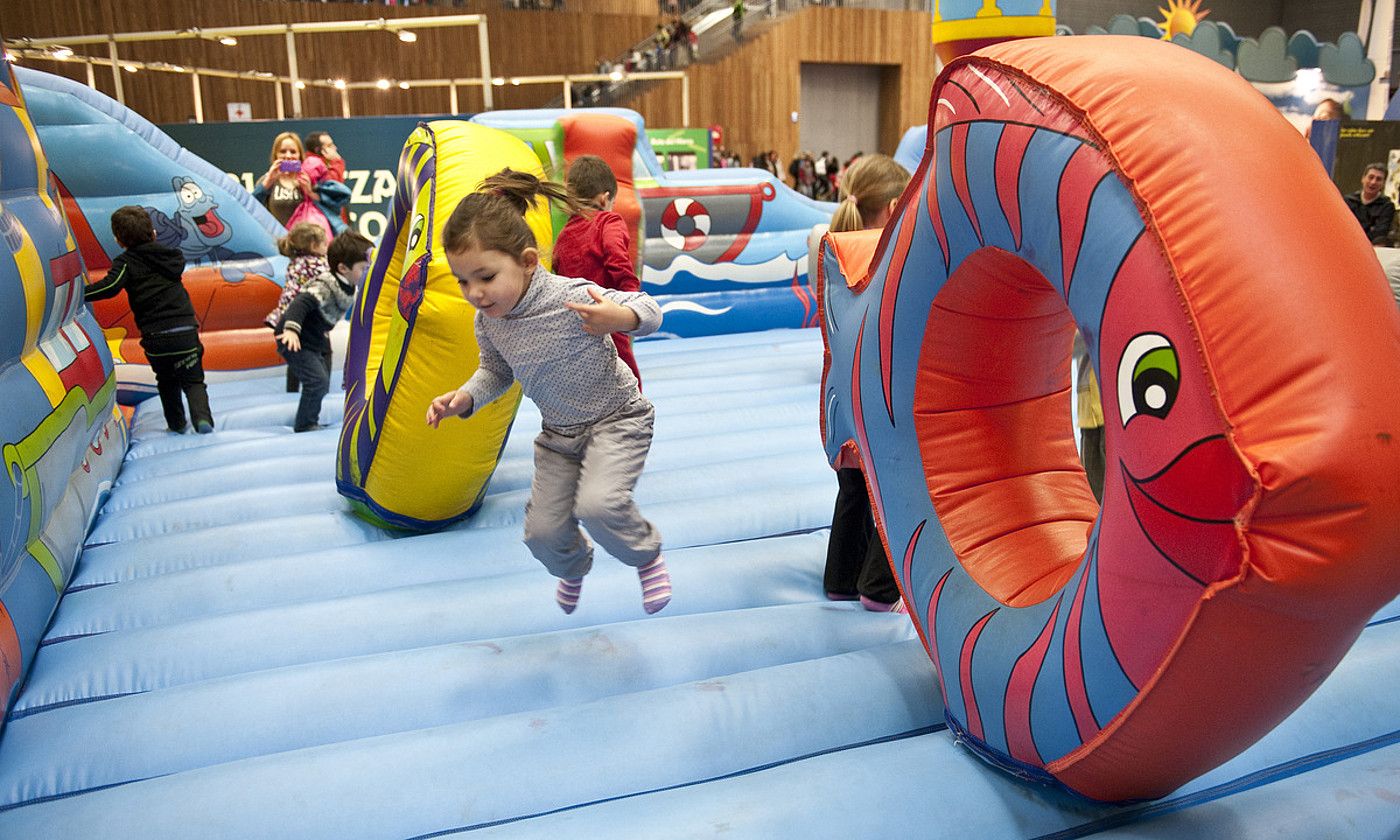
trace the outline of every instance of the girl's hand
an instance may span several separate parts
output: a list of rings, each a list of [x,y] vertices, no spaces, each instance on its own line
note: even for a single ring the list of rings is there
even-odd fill
[[[296,182],[304,194],[311,194],[313,191],[311,182],[309,176],[303,171],[299,171],[295,176]]]
[[[607,299],[597,286],[591,286],[586,289],[593,300],[592,304],[567,302],[565,306],[579,314],[585,331],[591,335],[602,336],[617,332],[629,332],[639,326],[640,318],[633,310]]]
[[[327,160],[340,160],[341,157],[335,144],[328,144],[322,147],[322,156]]]
[[[277,335],[277,339],[286,347],[289,352],[300,352],[301,345],[298,333],[288,330]]]
[[[263,185],[270,189],[279,173],[280,162],[273,162],[262,180]]]
[[[473,397],[468,393],[461,390],[455,390],[439,396],[433,399],[427,411],[426,421],[429,426],[436,429],[441,421],[447,417],[468,415],[473,409]]]

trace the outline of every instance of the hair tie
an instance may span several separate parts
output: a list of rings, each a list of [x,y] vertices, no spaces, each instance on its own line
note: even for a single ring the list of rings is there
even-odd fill
[[[490,189],[492,194],[499,197],[506,197],[506,192],[503,188],[499,187],[494,187]]]
[[[845,200],[858,206],[859,201],[856,195],[852,194],[848,194]]]

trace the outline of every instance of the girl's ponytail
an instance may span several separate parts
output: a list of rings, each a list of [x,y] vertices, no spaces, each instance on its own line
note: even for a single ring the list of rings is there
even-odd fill
[[[564,187],[552,181],[539,179],[533,174],[507,168],[485,179],[478,190],[462,199],[452,213],[444,227],[442,235],[444,249],[450,253],[459,253],[474,245],[480,249],[501,251],[518,259],[527,248],[538,247],[534,236],[523,217],[540,197],[564,205],[571,215],[584,211],[584,206],[574,199]]]
[[[830,223],[830,231],[835,232],[841,232],[859,230],[863,228],[862,218],[859,210],[857,197],[853,195],[846,195],[840,201]],[[843,187],[842,192],[846,192]]]
[[[838,232],[863,229],[871,225],[885,207],[901,195],[911,179],[910,173],[890,157],[880,154],[870,154],[856,160],[842,177],[840,193],[841,201],[831,223],[831,231]]]

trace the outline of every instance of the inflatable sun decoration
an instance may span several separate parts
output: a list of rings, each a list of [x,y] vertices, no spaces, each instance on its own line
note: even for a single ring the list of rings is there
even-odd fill
[[[1200,11],[1201,0],[1168,0],[1168,6],[1164,9],[1159,7],[1158,11],[1163,15],[1163,40],[1170,40],[1177,34],[1191,35],[1201,19],[1209,15],[1209,11]]]

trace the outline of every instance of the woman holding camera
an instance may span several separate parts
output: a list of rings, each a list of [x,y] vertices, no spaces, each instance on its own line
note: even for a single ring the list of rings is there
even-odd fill
[[[301,220],[320,224],[330,237],[329,225],[322,211],[316,206],[319,196],[309,176],[303,169],[304,152],[300,138],[294,132],[283,132],[275,137],[270,156],[270,167],[255,189],[254,196],[264,203],[275,218],[288,229]]]

